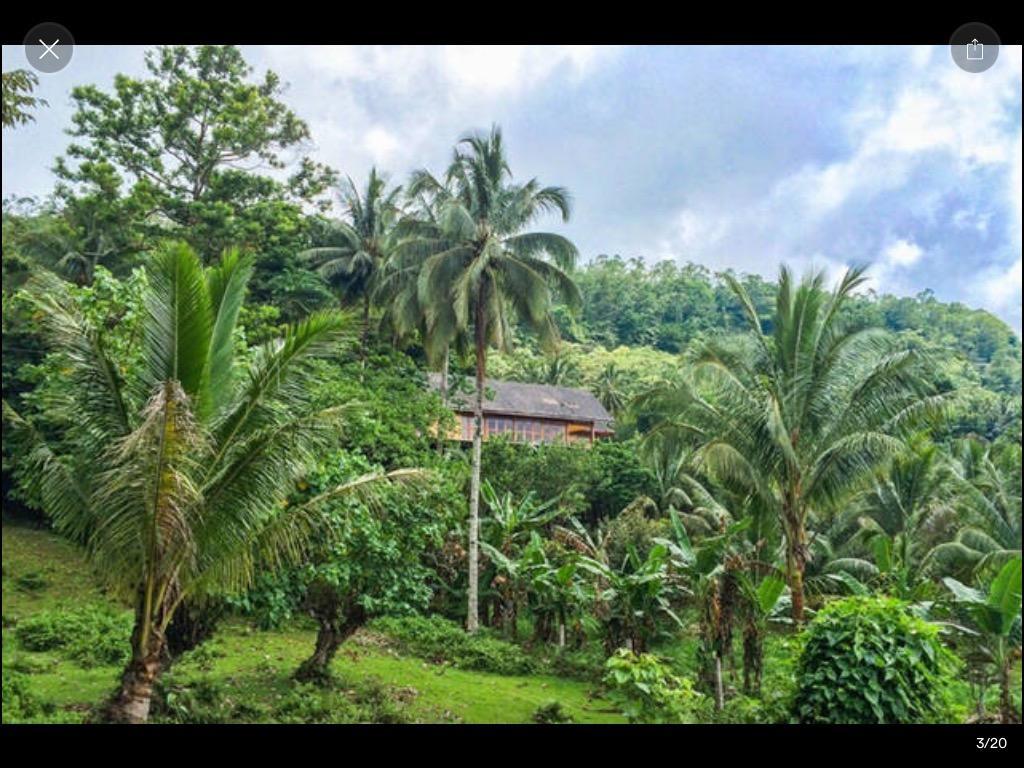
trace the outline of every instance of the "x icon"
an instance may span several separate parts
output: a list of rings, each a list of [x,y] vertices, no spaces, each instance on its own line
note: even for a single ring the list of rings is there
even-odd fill
[[[53,49],[59,44],[60,40],[58,39],[51,45],[47,45],[41,38],[39,41],[42,46],[46,49],[40,54],[39,59],[42,60],[47,54],[51,54],[55,59],[59,60],[59,56],[57,54]]]

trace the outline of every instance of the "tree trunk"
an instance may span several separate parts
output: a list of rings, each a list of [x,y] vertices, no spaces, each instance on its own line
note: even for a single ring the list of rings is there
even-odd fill
[[[483,416],[483,406],[486,364],[486,349],[485,330],[483,326],[483,312],[482,297],[478,295],[476,303],[475,333],[476,359],[476,394],[474,406],[474,424],[470,497],[469,532],[469,547],[468,551],[469,571],[467,629],[471,634],[479,629],[478,603],[479,583],[478,563],[479,555],[479,506],[481,475]]]
[[[120,686],[99,716],[102,721],[113,723],[146,723],[149,717],[154,686],[161,670],[164,651],[164,635],[158,630],[153,621],[140,607],[136,612],[136,619],[131,638],[132,656],[121,676]]]
[[[441,381],[440,393],[442,401],[446,406],[448,401],[449,379],[449,359],[450,351],[446,345],[443,357],[440,381]]]
[[[795,504],[791,502],[783,512],[785,521],[786,545],[786,557],[787,575],[791,592],[791,615],[794,622],[797,626],[802,626],[804,622],[805,595],[804,590],[804,574],[807,560],[806,539],[806,532],[801,519],[795,508]]]
[[[763,640],[760,629],[752,619],[745,625],[743,636],[743,689],[745,694],[752,696],[760,696],[763,664]]]
[[[300,665],[294,675],[295,679],[302,682],[322,683],[330,677],[330,665],[334,658],[339,647],[365,623],[366,615],[362,605],[354,604],[348,610],[343,618],[337,615],[330,617],[325,616],[319,617],[319,626],[314,653]]]
[[[715,705],[716,711],[721,711],[724,707],[724,693],[722,675],[722,657],[716,653],[715,658]]]
[[[446,345],[443,357],[440,380],[440,395],[444,406],[448,406],[449,376],[449,349]],[[439,454],[443,454],[446,440],[446,435],[442,434],[438,429],[438,438],[437,449]]]
[[[369,292],[364,296],[363,305],[360,350],[361,361],[365,363],[368,355],[368,349],[370,326],[370,301]]]

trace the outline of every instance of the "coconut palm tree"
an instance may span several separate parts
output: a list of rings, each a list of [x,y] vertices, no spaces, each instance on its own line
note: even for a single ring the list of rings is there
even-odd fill
[[[998,449],[973,439],[965,439],[957,446],[953,469],[954,487],[957,494],[956,507],[966,524],[958,531],[954,541],[936,547],[932,556],[942,561],[943,573],[973,571],[980,576],[982,571],[996,571],[1006,562],[1021,556],[1022,537],[1021,490],[1021,451],[1019,446],[1008,445]]]
[[[868,489],[850,505],[846,517],[852,519],[854,533],[839,549],[839,556],[828,563],[827,572],[845,571],[856,578],[879,582],[886,592],[904,599],[922,599],[929,588],[929,576],[944,571],[944,560],[950,559],[941,543],[948,537],[953,515],[949,469],[938,447],[922,436],[916,436],[904,451],[894,456],[876,476]]]
[[[811,273],[797,285],[789,269],[781,268],[771,332],[767,332],[744,285],[731,276],[724,277],[743,310],[750,333],[738,340],[711,339],[699,346],[694,357],[695,373],[648,393],[641,401],[663,416],[653,430],[674,432],[695,446],[700,464],[722,485],[764,509],[773,510],[781,525],[786,546],[786,576],[791,590],[793,620],[804,621],[804,572],[809,557],[808,518],[832,510],[863,487],[886,458],[902,449],[901,437],[945,402],[925,381],[917,355],[897,348],[883,330],[874,328],[850,329],[841,319],[842,308],[865,279],[863,268],[848,270],[831,293],[824,290],[824,273]]]
[[[334,222],[332,235],[339,241],[339,245],[312,248],[304,252],[304,256],[317,266],[317,271],[326,279],[337,287],[346,303],[360,302],[362,306],[361,350],[364,358],[367,352],[371,306],[385,263],[395,243],[395,226],[400,214],[399,202],[402,187],[388,187],[387,177],[378,173],[376,168],[371,168],[365,189],[361,192],[351,178],[347,178],[347,188],[342,192],[348,221]]]
[[[61,361],[68,378],[52,405],[74,415],[60,435],[59,454],[27,420],[3,402],[4,421],[25,441],[21,460],[26,462],[44,508],[58,530],[81,544],[114,593],[135,605],[130,658],[103,717],[117,722],[142,722],[148,718],[153,687],[160,673],[166,630],[183,601],[244,589],[252,582],[257,561],[263,568],[301,560],[312,537],[323,538],[320,504],[340,494],[361,493],[374,486],[375,477],[362,478],[302,504],[289,506],[288,495],[334,438],[345,407],[315,409],[310,397],[311,360],[331,350],[344,329],[338,313],[318,313],[286,329],[283,336],[242,359],[236,359],[236,326],[253,262],[228,251],[218,265],[204,269],[195,253],[185,244],[168,244],[157,250],[147,264],[148,285],[139,317],[143,351],[139,365],[122,370],[109,353],[106,332],[89,324],[64,282],[51,273],[36,274],[27,285],[46,339]]]
[[[625,407],[627,398],[622,389],[622,374],[614,362],[610,362],[602,370],[591,388],[597,398],[612,416],[617,416]]]
[[[478,560],[480,476],[484,386],[489,346],[509,350],[514,326],[520,321],[539,334],[543,347],[552,348],[558,336],[551,312],[555,290],[572,309],[580,305],[579,291],[567,273],[575,263],[578,250],[566,237],[546,232],[524,232],[525,228],[542,214],[555,211],[568,221],[571,201],[565,188],[541,186],[535,178],[523,183],[513,183],[500,129],[495,126],[488,135],[469,135],[458,144],[443,183],[424,170],[416,173],[408,188],[411,195],[427,194],[434,198],[439,211],[436,222],[420,221],[416,235],[406,247],[407,255],[418,254],[423,258],[417,277],[417,303],[422,308],[428,357],[436,358],[461,336],[473,339],[476,387],[470,496],[468,631],[478,629]]]

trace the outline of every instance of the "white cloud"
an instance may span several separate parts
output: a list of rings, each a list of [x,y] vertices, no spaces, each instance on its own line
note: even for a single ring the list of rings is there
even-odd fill
[[[863,66],[860,77],[841,83],[846,104],[842,137],[847,145],[826,162],[810,160],[774,180],[757,202],[742,208],[693,190],[685,208],[668,220],[650,251],[665,252],[719,266],[730,266],[771,275],[781,261],[798,268],[815,264],[832,273],[835,265],[872,260],[871,286],[882,292],[915,293],[925,287],[946,287],[952,296],[972,295],[980,304],[1020,326],[1021,177],[1021,46],[1004,46],[997,64],[982,76],[965,72],[954,66],[945,47],[910,49],[889,90],[878,86],[889,79],[874,76],[870,50],[859,50],[851,62],[854,70]],[[984,249],[970,253],[980,261],[978,272],[959,284],[951,284],[942,272],[952,264],[942,258],[961,260],[951,265],[964,270],[963,251],[921,237],[927,231],[933,238],[951,230],[964,230],[963,238],[987,238]],[[1008,238],[1000,243],[988,226],[995,216],[1008,221]],[[949,211],[950,202],[958,201],[962,207]],[[856,86],[862,95],[850,100]]]
[[[264,46],[248,52],[256,69],[273,68],[289,86],[288,101],[294,103],[316,139],[318,159],[356,178],[364,177],[372,164],[391,172],[398,182],[413,168],[426,166],[437,169],[448,160],[450,148],[466,130],[487,129],[493,121],[502,123],[526,97],[551,81],[570,89],[619,55],[615,46]]]
[[[889,245],[883,252],[883,258],[887,264],[889,264],[900,267],[906,267],[911,266],[918,262],[924,253],[923,249],[915,243],[904,239],[899,239]]]

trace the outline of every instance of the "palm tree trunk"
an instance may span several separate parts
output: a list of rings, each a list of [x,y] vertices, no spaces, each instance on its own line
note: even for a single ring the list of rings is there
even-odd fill
[[[786,559],[787,575],[791,592],[791,615],[794,622],[797,626],[801,626],[804,622],[805,595],[804,590],[804,575],[807,557],[806,552],[806,531],[793,502],[789,502],[783,511],[786,539]]]
[[[448,402],[449,376],[449,347],[446,346],[444,352],[441,371],[440,389],[440,393],[443,405],[447,406]],[[444,454],[446,436],[438,429],[438,437],[437,450],[439,454]]]
[[[476,361],[476,394],[474,406],[474,424],[470,497],[469,536],[469,547],[468,551],[469,571],[467,629],[471,633],[476,632],[479,627],[478,600],[479,584],[478,562],[479,538],[479,504],[481,477],[483,410],[484,387],[486,367],[486,355],[485,330],[483,326],[483,312],[482,297],[478,295],[476,305],[475,331]]]
[[[446,346],[443,357],[441,373],[441,383],[440,392],[443,403],[447,406],[449,385],[449,347]]]
[[[714,657],[715,665],[715,707],[716,711],[721,711],[724,707],[724,692],[722,674],[722,657],[717,652]]]
[[[164,652],[164,636],[151,617],[140,607],[136,612],[136,619],[131,638],[132,656],[121,676],[120,687],[108,702],[100,716],[101,720],[114,723],[146,723],[149,717],[154,686],[160,674]]]
[[[360,351],[361,361],[365,363],[368,355],[368,344],[370,325],[370,297],[368,292],[364,297],[363,302],[362,321],[361,334]]]

